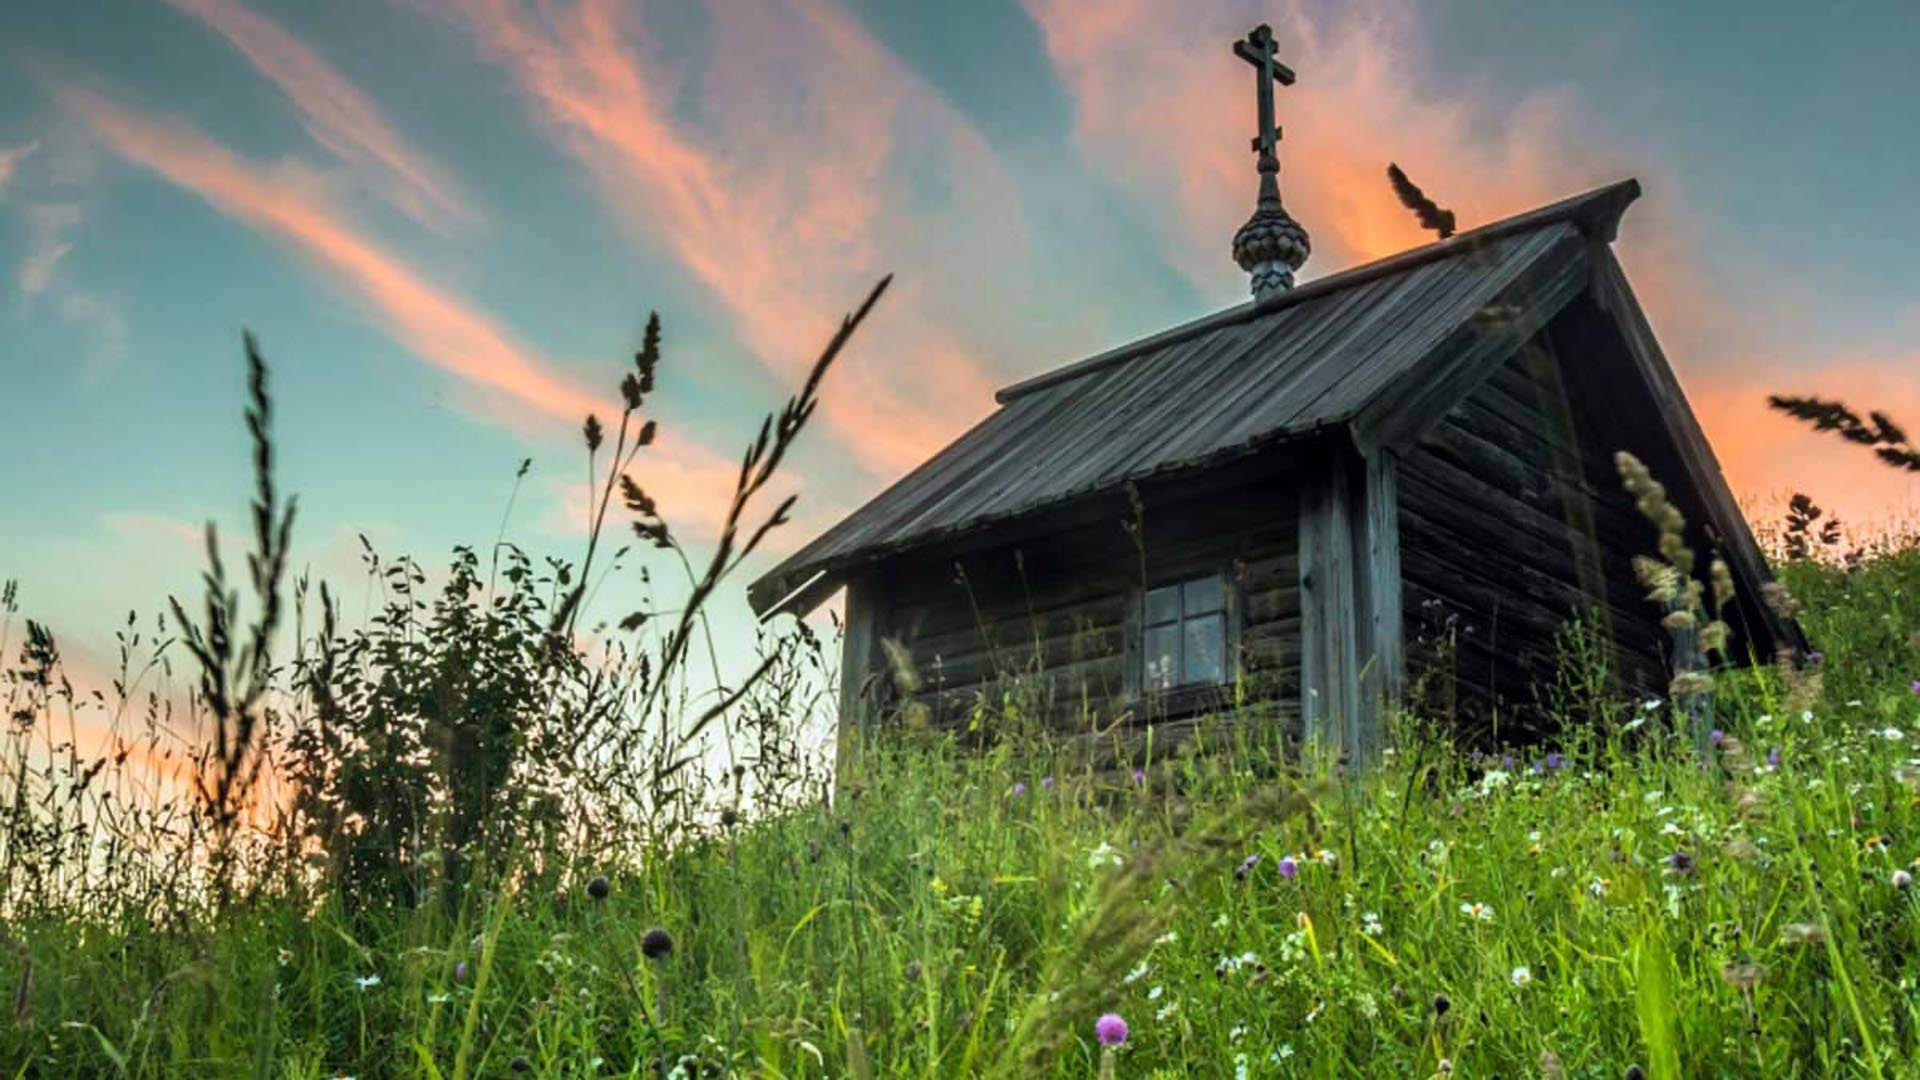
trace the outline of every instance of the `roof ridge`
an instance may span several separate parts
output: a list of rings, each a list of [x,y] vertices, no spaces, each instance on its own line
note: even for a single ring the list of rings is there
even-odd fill
[[[1642,194],[1638,180],[1630,177],[1453,236],[1337,272],[1265,299],[1245,302],[1003,387],[994,396],[1001,406],[1032,393],[1107,368],[1138,355],[1207,332],[1302,303],[1391,274],[1463,253],[1475,245],[1572,219],[1586,235],[1609,244],[1615,239],[1618,223],[1627,206]]]

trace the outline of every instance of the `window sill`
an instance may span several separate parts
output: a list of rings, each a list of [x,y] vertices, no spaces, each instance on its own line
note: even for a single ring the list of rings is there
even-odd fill
[[[1231,706],[1233,687],[1228,683],[1202,683],[1143,693],[1130,702],[1131,710],[1141,719],[1152,722],[1182,718],[1209,711],[1221,711]]]

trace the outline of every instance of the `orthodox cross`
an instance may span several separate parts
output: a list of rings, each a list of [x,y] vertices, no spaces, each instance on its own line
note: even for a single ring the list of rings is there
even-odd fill
[[[1258,132],[1250,147],[1264,157],[1275,156],[1280,133],[1274,117],[1273,84],[1292,85],[1295,81],[1295,72],[1277,60],[1275,43],[1269,26],[1261,23],[1243,40],[1234,42],[1233,50],[1236,55],[1253,66],[1257,71]]]

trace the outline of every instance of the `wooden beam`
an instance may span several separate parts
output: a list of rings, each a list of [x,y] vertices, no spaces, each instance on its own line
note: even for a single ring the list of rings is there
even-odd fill
[[[1359,632],[1360,694],[1358,718],[1351,743],[1357,760],[1374,761],[1384,744],[1388,711],[1403,691],[1404,669],[1403,589],[1399,541],[1398,456],[1383,450],[1367,456],[1359,476],[1363,482],[1356,508],[1357,628]]]
[[[1399,693],[1404,663],[1395,458],[1381,451],[1363,458],[1341,441],[1327,441],[1313,457],[1300,482],[1299,558],[1301,618],[1301,713],[1304,738],[1359,767],[1375,759],[1384,743],[1386,711]]]
[[[836,773],[844,778],[848,768],[872,733],[883,703],[887,672],[880,645],[882,611],[886,602],[878,575],[866,574],[849,582],[846,589],[845,617],[840,676],[839,714],[836,747]]]

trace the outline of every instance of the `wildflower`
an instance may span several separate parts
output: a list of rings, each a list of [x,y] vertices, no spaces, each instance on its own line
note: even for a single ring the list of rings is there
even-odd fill
[[[1015,798],[1023,796],[1027,790],[1027,785],[1022,781],[1016,781],[1010,790],[1010,795]]]
[[[1867,854],[1883,854],[1888,850],[1889,842],[1885,836],[1870,836],[1863,843],[1863,851]]]
[[[644,933],[641,943],[641,953],[649,960],[660,960],[672,953],[674,946],[672,935],[664,928],[654,927]]]
[[[1890,875],[1890,883],[1895,889],[1905,890],[1911,886],[1913,878],[1909,871],[1902,869],[1895,869]]]
[[[1903,731],[1897,728],[1889,726],[1881,732],[1882,736],[1888,741],[1902,741],[1906,737]]]
[[[1146,775],[1143,769],[1136,768],[1132,774],[1133,783],[1137,786],[1144,785],[1146,781]]]
[[[1362,932],[1371,937],[1379,937],[1383,931],[1383,926],[1377,913],[1370,911],[1363,914]]]
[[[280,966],[286,966],[290,964],[293,958],[293,953],[284,947],[277,950],[277,961]]]
[[[1433,1002],[1433,1010],[1436,1017],[1444,1016],[1450,1008],[1450,1000],[1447,995],[1443,993],[1435,994]]]
[[[1124,1019],[1116,1013],[1106,1013],[1099,1017],[1095,1024],[1095,1034],[1100,1045],[1104,1047],[1117,1047],[1125,1044],[1128,1037],[1128,1027]]]
[[[604,901],[610,895],[610,884],[606,876],[595,876],[587,883],[586,890],[590,898],[596,901]]]
[[[1722,967],[1721,973],[1724,981],[1743,993],[1750,993],[1765,976],[1765,968],[1756,964],[1740,964],[1729,962]]]
[[[1449,1075],[1453,1072],[1453,1067],[1449,1058],[1443,1057],[1438,1060],[1436,1067],[1437,1074],[1442,1075]]]
[[[1104,841],[1090,852],[1088,858],[1088,864],[1090,868],[1096,869],[1106,866],[1119,866],[1123,861],[1122,856],[1108,843]]]
[[[1290,879],[1295,877],[1298,871],[1298,863],[1292,855],[1281,857],[1277,864],[1277,869],[1282,877]]]
[[[1326,849],[1320,849],[1314,853],[1314,859],[1324,865],[1331,867],[1337,864],[1338,860],[1337,856],[1333,851]]]
[[[1920,679],[1915,679],[1910,685],[1910,692],[1916,696],[1920,696]]]
[[[1588,894],[1597,899],[1604,897],[1607,893],[1610,886],[1610,879],[1602,877],[1595,877],[1587,887]]]
[[[1514,967],[1510,975],[1510,980],[1516,988],[1525,988],[1530,985],[1532,978],[1530,971],[1525,965]]]
[[[1664,860],[1669,872],[1682,875],[1691,873],[1695,867],[1695,860],[1689,853],[1683,850],[1676,850]]]
[[[354,981],[357,988],[364,991],[373,987],[380,985],[382,981],[381,976],[377,973],[372,973],[365,976],[355,977]]]
[[[1781,750],[1777,745],[1770,748],[1766,757],[1767,767],[1771,770],[1776,770],[1780,767],[1781,761]]]
[[[1645,1072],[1643,1068],[1637,1064],[1630,1064],[1624,1074],[1623,1080],[1645,1080]]]
[[[1150,1002],[1159,1000],[1164,995],[1164,987],[1160,985],[1156,984],[1149,989],[1146,995],[1147,1000]]]
[[[917,959],[908,962],[903,972],[904,978],[910,982],[918,981],[922,975],[923,969],[922,963]]]
[[[453,979],[456,984],[464,984],[468,976],[468,966],[465,960],[458,961],[453,970]]]
[[[1824,927],[1816,923],[1791,923],[1783,926],[1781,932],[1782,941],[1790,944],[1809,945],[1821,944],[1827,939]]]
[[[1123,977],[1123,984],[1130,985],[1137,982],[1151,973],[1152,969],[1146,961],[1142,961]]]
[[[1052,790],[1055,786],[1055,778],[1050,774],[1043,777],[1041,783],[1043,789]]]
[[[1711,744],[1715,747],[1720,747],[1724,743],[1725,735],[1722,730],[1715,728],[1710,731],[1709,737]]]
[[[1480,902],[1463,902],[1460,906],[1461,912],[1469,917],[1478,921],[1491,921],[1494,915],[1494,910],[1491,905]]]
[[[1235,871],[1235,880],[1245,880],[1259,861],[1261,857],[1259,853],[1254,853],[1245,858]]]

